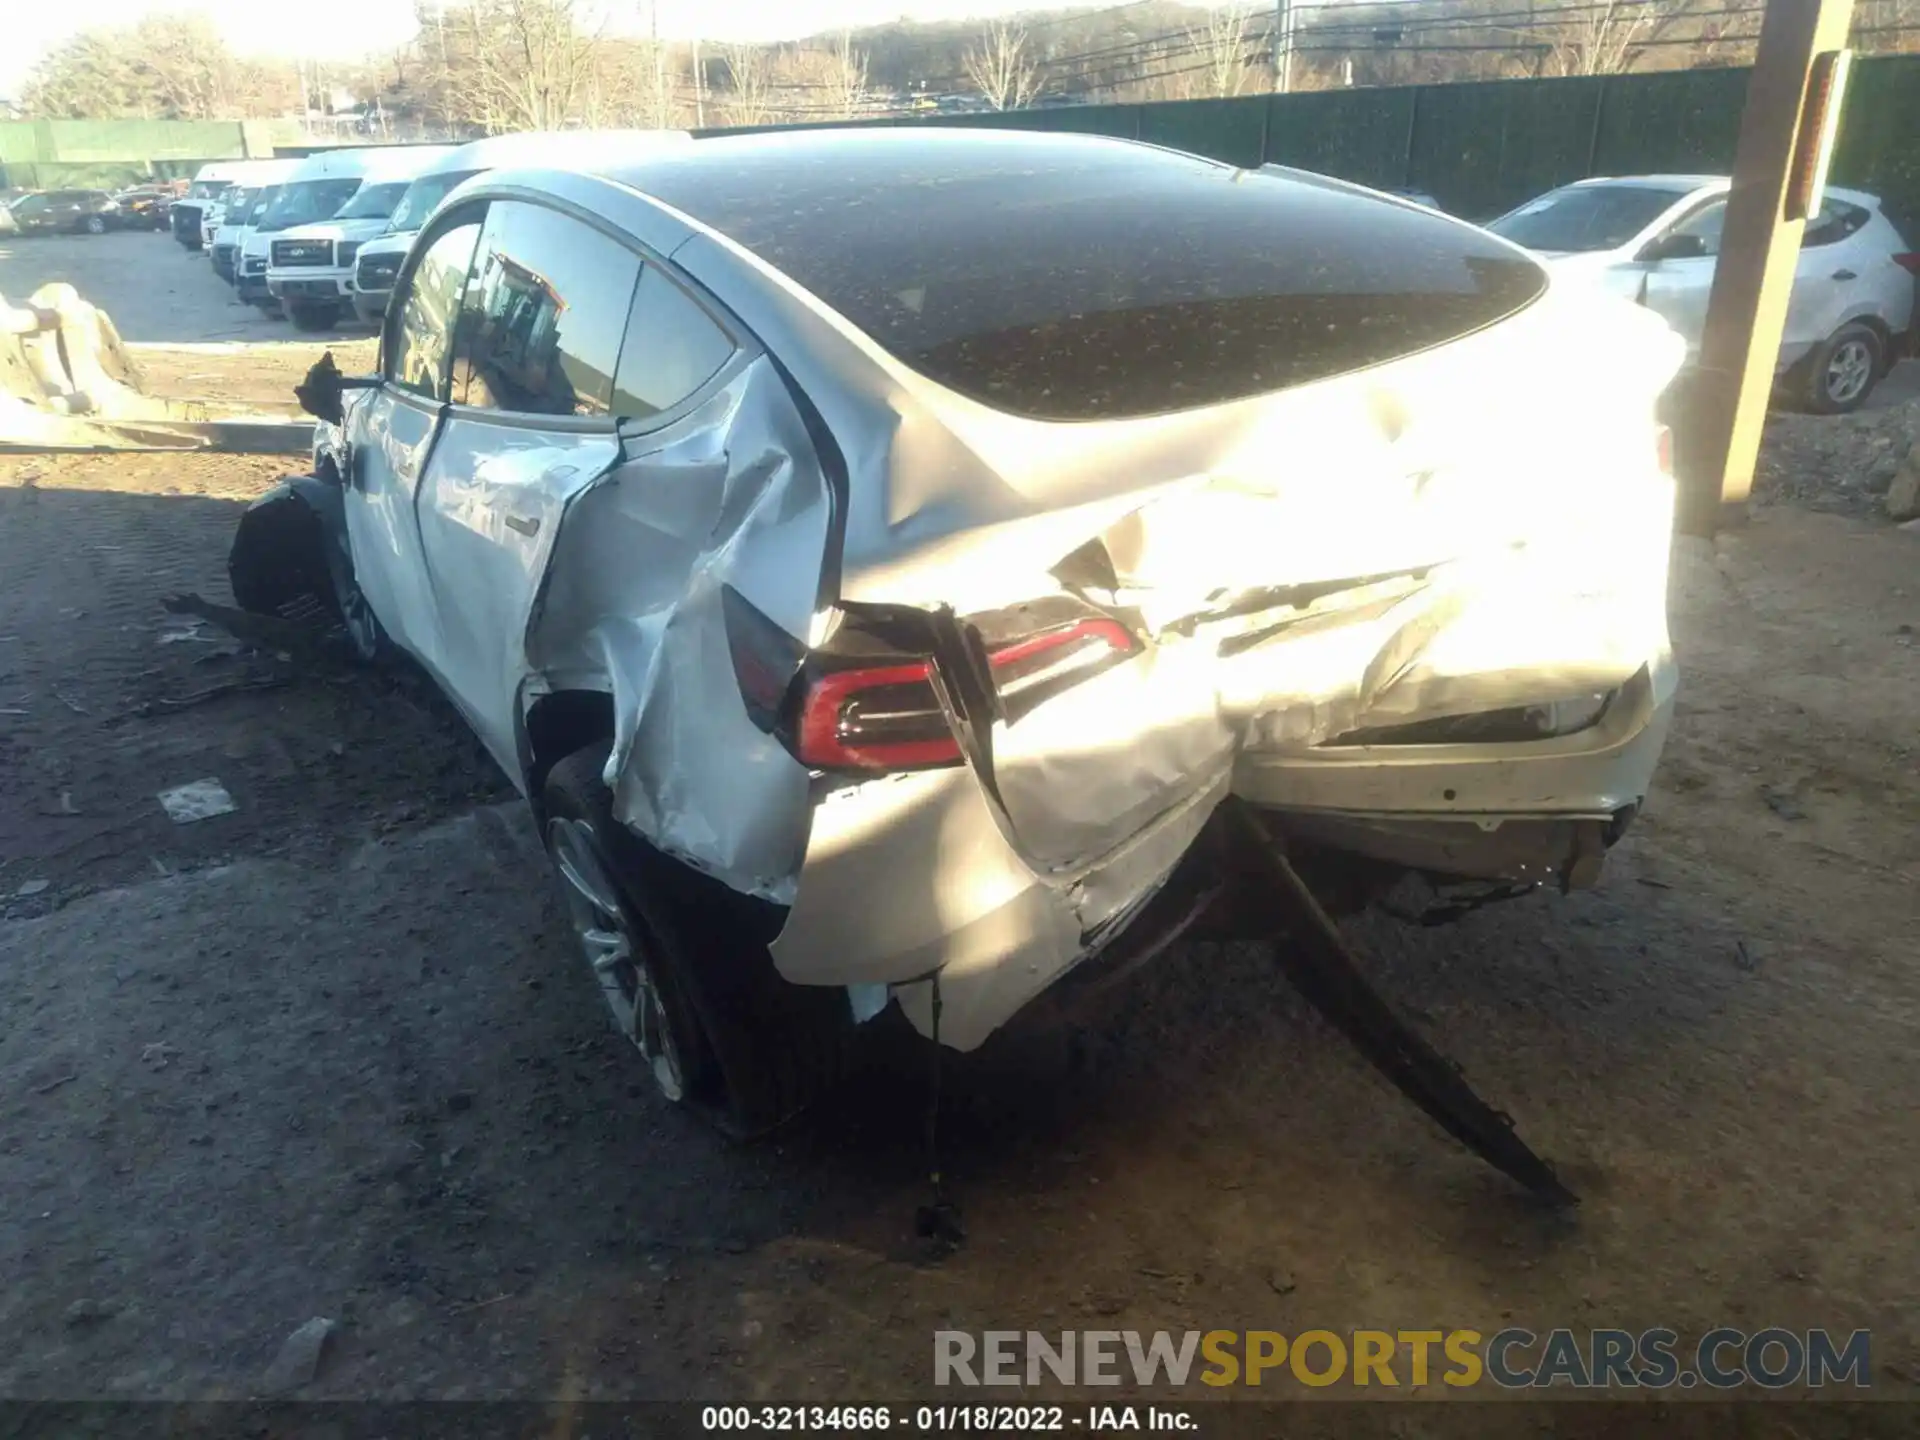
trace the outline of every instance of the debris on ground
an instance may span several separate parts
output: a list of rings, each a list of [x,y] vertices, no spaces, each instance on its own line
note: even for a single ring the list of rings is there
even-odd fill
[[[1920,514],[1920,399],[1849,415],[1825,416],[1775,409],[1767,419],[1753,483],[1753,498],[1761,504],[1791,504],[1818,511],[1901,520]]]
[[[43,879],[30,879],[18,886],[14,892],[16,898],[28,898],[42,893],[50,888],[50,881]]]
[[[337,1327],[333,1320],[316,1316],[290,1334],[263,1379],[263,1390],[272,1395],[286,1394],[309,1384],[317,1377],[329,1342]]]
[[[1911,521],[1920,517],[1920,440],[1916,440],[1909,449],[1902,465],[1890,480],[1885,499],[1885,509],[1889,518],[1896,521]]]
[[[147,394],[138,370],[111,319],[64,282],[53,282],[40,286],[19,306],[0,296],[0,450],[210,449],[246,453],[304,453],[311,445],[312,421],[291,404],[225,407],[206,401],[173,399]]]
[[[169,817],[177,824],[188,824],[231,813],[237,808],[231,796],[217,778],[208,777],[160,792],[157,798]]]
[[[159,714],[185,710],[228,695],[284,688],[292,683],[291,677],[283,675],[263,675],[225,682],[176,696],[163,696],[135,705],[117,720],[149,719]]]
[[[1805,812],[1792,792],[1768,786],[1761,786],[1761,797],[1768,808],[1781,818],[1790,821],[1797,821],[1805,818]]]
[[[70,1328],[89,1327],[117,1316],[120,1307],[113,1303],[91,1298],[80,1298],[69,1305],[64,1314],[64,1323]]]

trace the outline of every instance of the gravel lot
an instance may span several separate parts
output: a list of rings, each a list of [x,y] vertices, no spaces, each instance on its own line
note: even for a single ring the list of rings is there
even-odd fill
[[[284,1337],[314,1315],[341,1327],[310,1395],[344,1398],[555,1396],[859,1402],[925,1393],[935,1328],[1410,1328],[1870,1327],[1877,1397],[1920,1399],[1920,1079],[1913,1062],[1920,1004],[1919,538],[1870,520],[1775,503],[1738,533],[1678,547],[1673,600],[1684,700],[1654,796],[1596,892],[1525,900],[1431,931],[1370,917],[1353,927],[1374,978],[1566,1174],[1585,1202],[1571,1219],[1543,1216],[1400,1100],[1294,996],[1260,946],[1187,945],[1072,1025],[1020,1027],[953,1069],[949,1159],[971,1238],[938,1263],[911,1236],[923,1184],[921,1056],[881,1032],[844,1097],[770,1146],[733,1149],[650,1097],[565,944],[537,852],[501,778],[424,683],[251,654],[160,609],[170,591],[218,595],[233,517],[280,462],[145,455],[0,460],[0,1129],[0,1396],[214,1396],[256,1393]],[[162,236],[0,246],[0,292],[68,265],[134,340],[222,339],[221,287]],[[200,352],[168,384],[277,384],[319,353],[311,344],[275,354]],[[154,792],[207,775],[226,783],[238,813],[182,828],[166,821]],[[1477,1433],[1540,1433],[1491,1409]],[[140,256],[114,286],[109,246]]]

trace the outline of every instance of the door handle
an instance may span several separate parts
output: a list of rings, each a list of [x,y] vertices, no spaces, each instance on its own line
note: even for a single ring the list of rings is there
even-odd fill
[[[1831,278],[1836,281],[1850,281],[1857,278],[1856,273],[1851,270],[1844,268],[1833,273]]]

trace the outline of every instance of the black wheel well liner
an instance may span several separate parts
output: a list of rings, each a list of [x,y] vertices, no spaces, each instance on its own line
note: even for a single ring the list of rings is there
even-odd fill
[[[591,690],[560,690],[541,695],[527,708],[523,725],[523,767],[527,796],[537,809],[548,773],[562,759],[601,740],[611,739],[615,732],[613,697],[607,692]]]

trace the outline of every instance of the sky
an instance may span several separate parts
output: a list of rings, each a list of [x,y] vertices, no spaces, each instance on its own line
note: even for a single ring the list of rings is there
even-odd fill
[[[0,96],[17,94],[27,73],[44,52],[83,28],[130,25],[148,13],[195,11],[209,16],[232,48],[241,54],[288,55],[296,36],[304,54],[323,60],[345,59],[398,46],[414,34],[412,6],[404,0],[328,0],[325,26],[288,26],[288,9],[272,0],[202,0],[157,4],[150,0],[0,0],[0,7],[9,11],[0,52]],[[1044,7],[1045,0],[658,0],[660,34],[673,39],[756,40],[786,39],[843,27],[878,24],[906,16],[915,20],[940,21]],[[617,14],[615,28],[644,31],[649,23],[648,0],[599,0]]]

